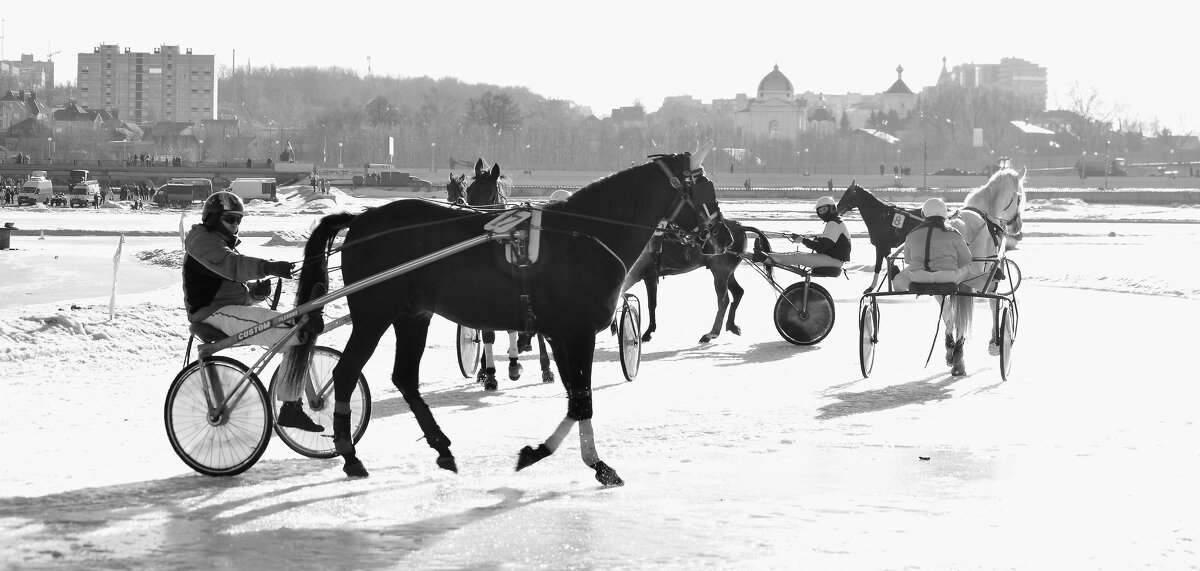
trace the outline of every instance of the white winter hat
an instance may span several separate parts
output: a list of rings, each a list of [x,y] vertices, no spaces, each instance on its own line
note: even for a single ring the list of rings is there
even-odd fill
[[[922,214],[926,217],[942,217],[944,218],[948,216],[948,210],[946,205],[942,199],[938,198],[930,198],[923,203],[922,210]]]

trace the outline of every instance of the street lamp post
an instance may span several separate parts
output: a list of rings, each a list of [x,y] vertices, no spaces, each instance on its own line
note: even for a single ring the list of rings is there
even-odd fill
[[[435,157],[436,149],[436,142],[431,142],[431,172],[436,172],[436,161]]]
[[[47,137],[47,158],[52,164],[53,160],[53,141],[52,137]]]
[[[203,139],[199,139],[200,152],[200,156],[199,161],[203,162],[205,157],[204,154],[204,141]]]
[[[526,155],[526,168],[529,173],[532,173],[531,154],[531,147],[530,143],[525,145]]]
[[[344,167],[343,158],[343,142],[338,142],[339,154],[339,159],[338,168],[340,169]]]
[[[1108,191],[1108,187],[1109,165],[1109,149],[1110,141],[1106,139],[1106,147],[1104,168],[1105,174],[1105,184],[1104,189]]]

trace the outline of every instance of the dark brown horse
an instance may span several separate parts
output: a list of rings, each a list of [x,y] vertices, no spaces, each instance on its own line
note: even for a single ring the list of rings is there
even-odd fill
[[[465,185],[465,174],[456,179],[451,175],[447,186],[448,200],[454,203],[465,203],[469,206],[490,210],[506,207],[511,181],[500,173],[498,165],[494,165],[492,169],[487,169],[481,158],[474,164],[474,177],[470,186]],[[508,376],[510,380],[518,381],[524,369],[518,360],[520,352],[532,351],[532,338],[537,337],[540,352],[539,363],[542,370],[542,383],[554,382],[554,375],[550,367],[550,360],[544,336],[540,334],[532,335],[509,331],[509,361]],[[495,331],[485,330],[480,332],[482,348],[477,379],[488,392],[498,390],[494,357]],[[479,180],[487,177],[492,180]]]
[[[656,311],[658,296],[658,283],[661,277],[684,274],[703,267],[711,271],[717,302],[717,312],[710,331],[701,336],[699,343],[708,343],[720,335],[722,322],[728,309],[728,318],[725,324],[725,329],[736,335],[740,335],[740,328],[736,324],[736,313],[744,292],[734,274],[746,251],[746,236],[748,231],[757,234],[755,240],[761,251],[770,252],[769,242],[764,234],[756,228],[745,226],[734,220],[726,218],[722,220],[731,233],[733,241],[728,252],[709,255],[702,253],[700,246],[695,243],[655,237],[631,269],[625,281],[625,290],[640,281],[646,286],[649,323],[642,337],[642,342],[649,342],[657,328]],[[712,184],[702,177],[696,184]]]
[[[920,208],[906,209],[878,198],[868,191],[852,182],[837,203],[837,211],[839,216],[857,208],[868,231],[869,239],[876,249],[876,257],[873,279],[870,286],[863,291],[872,292],[878,285],[884,259],[893,251],[904,244],[907,234],[925,220]]]
[[[711,141],[692,154],[661,156],[587,185],[564,202],[542,206],[540,259],[520,269],[506,261],[505,244],[486,238],[492,234],[483,226],[500,215],[469,211],[420,200],[398,200],[359,214],[326,215],[314,229],[306,246],[297,295],[298,308],[321,293],[327,280],[327,253],[340,230],[347,229],[346,241],[340,248],[343,277],[347,287],[377,274],[388,280],[352,291],[347,296],[353,330],[332,376],[335,384],[334,443],[349,476],[368,475],[351,442],[349,401],[359,374],[389,326],[396,336],[396,355],[392,379],[412,411],[430,447],[438,453],[437,466],[457,472],[449,438],[441,430],[419,390],[419,364],[426,345],[429,323],[434,314],[476,329],[535,331],[547,335],[567,396],[566,415],[542,445],[521,449],[515,468],[521,470],[552,454],[578,421],[582,458],[603,485],[622,485],[624,480],[598,456],[592,426],[592,366],[597,332],[608,326],[620,298],[623,280],[662,220],[673,232],[706,242],[706,253],[722,252],[733,240],[722,225],[715,194],[693,185]],[[285,365],[285,382],[299,383],[316,336],[309,336],[308,344],[298,345]],[[476,179],[471,186],[495,183],[491,176]]]

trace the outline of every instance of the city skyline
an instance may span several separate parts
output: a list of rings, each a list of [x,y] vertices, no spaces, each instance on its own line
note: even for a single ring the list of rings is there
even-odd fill
[[[1200,126],[1190,100],[1200,81],[1192,79],[1178,54],[1191,53],[1182,27],[1200,15],[1200,6],[1177,6],[1155,0],[1138,4],[1141,13],[1165,16],[1140,22],[1097,8],[1087,11],[1022,0],[991,8],[966,8],[950,2],[932,2],[901,12],[892,4],[871,0],[856,4],[853,14],[754,2],[729,10],[727,4],[699,3],[677,6],[616,1],[597,8],[579,4],[536,1],[505,5],[468,0],[447,6],[357,3],[338,11],[306,13],[221,0],[205,3],[206,13],[189,13],[178,27],[151,6],[89,12],[87,18],[62,18],[26,2],[3,9],[3,60],[18,60],[23,52],[42,62],[52,52],[58,84],[77,81],[77,56],[105,44],[147,53],[164,44],[214,55],[219,69],[254,67],[340,67],[384,77],[453,77],[465,82],[525,87],[544,97],[571,100],[601,116],[639,101],[649,112],[657,110],[666,96],[688,95],[706,102],[752,93],[763,76],[777,64],[800,92],[873,94],[885,90],[895,79],[895,66],[903,65],[905,82],[915,91],[935,83],[945,56],[948,67],[966,63],[995,63],[1008,56],[1029,60],[1049,70],[1047,109],[1070,108],[1069,90],[1095,94],[1120,119],[1156,120],[1178,134],[1194,133]]]

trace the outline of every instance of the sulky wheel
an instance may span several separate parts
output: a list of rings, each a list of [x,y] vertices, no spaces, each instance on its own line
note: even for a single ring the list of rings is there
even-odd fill
[[[1014,307],[1006,305],[1001,313],[1000,329],[998,341],[999,345],[1000,370],[1002,379],[1007,381],[1010,375],[1012,363],[1012,351],[1015,340],[1016,328],[1016,321]]]
[[[481,350],[481,343],[480,334],[478,330],[460,325],[457,325],[456,346],[459,369],[464,378],[469,378],[475,375],[479,367]]]
[[[824,339],[832,329],[835,317],[834,302],[827,290],[818,284],[809,282],[798,282],[786,288],[777,299],[774,309],[774,322],[777,330],[784,339],[793,344],[800,345],[813,345]]]
[[[242,473],[254,464],[264,453],[270,440],[272,414],[265,390],[256,375],[251,374],[242,382],[248,368],[236,359],[214,355],[204,361],[207,374],[202,376],[198,360],[184,367],[169,386],[164,408],[165,427],[172,448],[185,463],[199,473],[211,476],[230,476]],[[206,375],[211,383],[205,381]]]
[[[627,381],[633,381],[636,377],[640,368],[641,348],[640,303],[637,297],[631,294],[625,294],[625,301],[621,311],[621,316],[619,324],[618,338],[620,359],[623,373]]]
[[[859,320],[859,347],[860,369],[864,378],[868,377],[873,368],[876,346],[878,342],[877,338],[880,319],[878,302],[872,297],[868,302],[861,306]]]
[[[998,280],[995,294],[1006,297],[1013,294],[1019,287],[1022,281],[1022,274],[1019,266],[1013,259],[1005,258],[1002,267],[1004,274],[1004,279]]]
[[[297,429],[274,425],[275,432],[286,445],[301,455],[312,458],[332,458],[337,455],[333,443],[334,390],[332,372],[342,354],[333,348],[316,346],[313,352],[304,381],[304,391],[302,401],[304,412],[316,423],[325,428],[323,432],[310,432]],[[371,394],[365,377],[360,373],[350,402],[351,410],[351,431],[353,442],[357,443],[365,432],[371,416]],[[272,406],[278,406],[281,402],[277,392],[281,377],[278,367],[272,377],[269,390]]]

